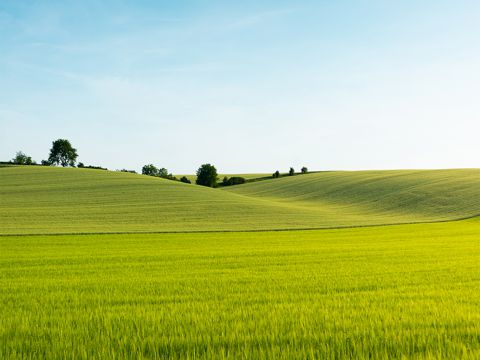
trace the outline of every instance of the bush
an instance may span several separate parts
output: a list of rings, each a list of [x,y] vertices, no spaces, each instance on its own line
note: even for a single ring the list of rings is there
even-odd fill
[[[160,177],[165,178],[173,177],[172,174],[169,174],[167,169],[165,168],[161,168],[157,170],[157,172],[156,176]]]
[[[276,172],[272,174],[272,178],[279,178],[280,176],[280,172],[277,170]]]
[[[291,167],[289,171],[289,176],[291,176],[295,175],[295,171],[294,168]]]
[[[18,151],[15,156],[12,160],[11,162],[14,164],[19,165],[31,165],[35,164],[35,161],[32,161],[32,158],[21,151]]]
[[[304,174],[308,173],[308,171],[307,166],[306,168],[305,166],[301,168],[301,173]]]
[[[184,183],[191,184],[191,182],[186,176],[182,176],[184,177],[180,178],[180,182]]]
[[[229,186],[242,184],[246,183],[246,179],[242,177],[233,177],[229,178],[225,177],[223,180],[222,185],[225,186]]]

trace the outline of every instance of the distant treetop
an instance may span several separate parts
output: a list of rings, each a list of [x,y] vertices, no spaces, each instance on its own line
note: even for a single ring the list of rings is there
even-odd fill
[[[209,164],[203,164],[197,171],[197,175],[196,184],[209,187],[217,187],[218,174],[216,169],[213,165]]]
[[[78,156],[76,149],[72,147],[71,143],[65,139],[58,139],[52,143],[52,147],[50,151],[48,162],[53,165],[60,165],[63,167],[71,166],[75,166],[75,163]]]
[[[34,162],[31,157],[26,155],[26,154],[21,151],[18,151],[15,156],[12,160],[11,162],[14,164],[21,165],[30,165],[35,164],[35,160]]]

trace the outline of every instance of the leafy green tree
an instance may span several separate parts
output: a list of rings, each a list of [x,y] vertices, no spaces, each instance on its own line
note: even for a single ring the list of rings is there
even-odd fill
[[[295,172],[294,168],[291,167],[289,171],[289,176],[293,176],[295,173]]]
[[[272,174],[272,178],[279,178],[280,176],[280,172],[277,170],[276,172]]]
[[[58,139],[52,143],[52,147],[50,151],[48,162],[55,165],[61,165],[62,167],[71,166],[75,166],[75,163],[78,156],[77,151],[71,144],[68,140],[64,139]]]
[[[213,165],[209,164],[203,164],[197,171],[197,175],[196,184],[209,187],[217,187],[218,174],[216,169]]]
[[[304,166],[304,167],[301,168],[302,175],[303,174],[309,173],[308,172],[308,168]]]
[[[187,183],[187,184],[191,184],[191,181],[185,176],[184,176],[180,178],[180,182]]]
[[[144,165],[142,168],[142,174],[144,175],[153,176],[157,176],[158,174],[158,169],[152,164],[147,164],[149,165]]]
[[[172,177],[173,179],[173,175],[169,174],[167,169],[165,168],[159,168],[157,172],[157,176],[164,178],[167,178]]]
[[[22,151],[18,151],[15,156],[12,160],[12,163],[19,165],[30,165],[35,164],[35,163],[30,156],[28,156],[24,153]]]

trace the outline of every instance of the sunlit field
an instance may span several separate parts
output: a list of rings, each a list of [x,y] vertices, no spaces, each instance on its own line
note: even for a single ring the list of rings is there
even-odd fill
[[[480,169],[397,171],[325,172],[293,176],[216,189],[134,174],[88,169],[69,169],[34,166],[0,168],[0,234],[17,234],[159,232],[228,231],[329,228],[370,225],[377,225],[463,219],[480,214]]]
[[[356,229],[250,233],[33,236],[0,236],[0,359],[33,358],[309,358],[480,358],[480,221],[470,220],[449,223],[392,226]]]

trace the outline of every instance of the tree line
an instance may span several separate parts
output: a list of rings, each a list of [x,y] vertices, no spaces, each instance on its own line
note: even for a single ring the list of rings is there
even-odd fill
[[[75,167],[78,156],[77,149],[75,149],[67,139],[58,139],[52,142],[52,146],[47,160],[42,160],[40,165],[49,166]],[[249,181],[243,177],[237,176],[230,177],[225,176],[220,184],[217,171],[214,165],[208,163],[200,166],[196,173],[196,179],[195,184],[215,188],[221,186],[230,186],[243,184]],[[152,164],[147,164],[142,167],[142,174],[148,176],[152,176],[184,183],[191,184],[191,180],[184,176],[179,179],[163,167],[159,168]],[[38,165],[32,158],[21,151],[18,151],[15,156],[10,162],[10,164],[23,165]],[[291,166],[287,174],[282,174],[277,170],[269,177],[265,177],[275,179],[280,177],[298,175]],[[80,161],[77,166],[79,168],[86,168],[107,170],[107,168],[92,165],[86,166]],[[301,174],[309,173],[307,167],[301,167]],[[121,172],[137,173],[133,170],[122,169]]]
[[[63,167],[68,167],[66,166],[74,167],[76,163],[76,159],[78,158],[78,154],[76,149],[72,147],[71,143],[65,139],[59,139],[52,142],[52,147],[49,154],[48,160],[42,160],[40,164],[46,166],[55,165],[59,165]],[[10,163],[18,165],[37,165],[36,161],[32,160],[32,158],[21,151],[18,151],[15,156],[10,162]],[[79,165],[83,165],[81,162]]]

